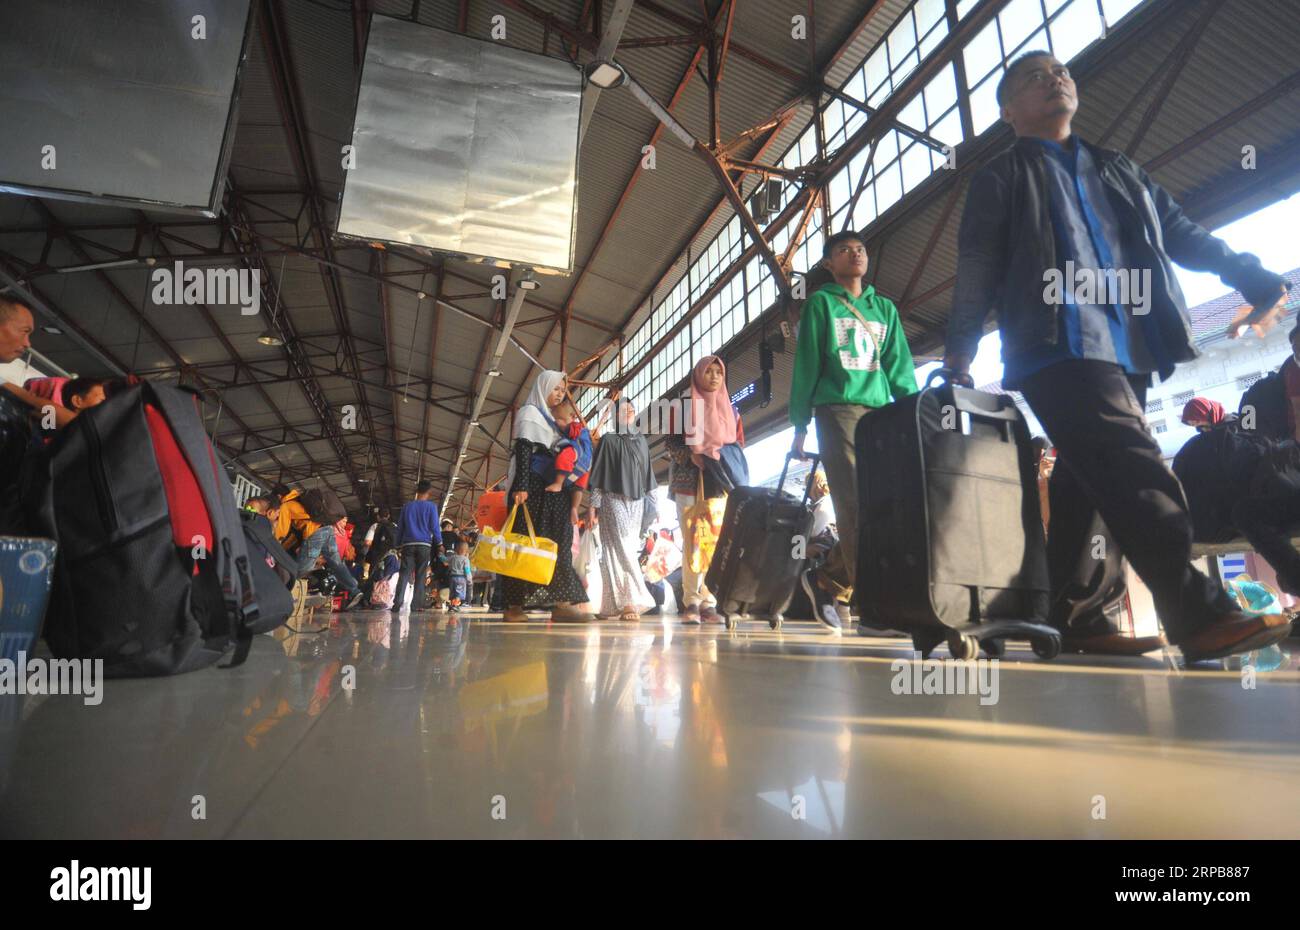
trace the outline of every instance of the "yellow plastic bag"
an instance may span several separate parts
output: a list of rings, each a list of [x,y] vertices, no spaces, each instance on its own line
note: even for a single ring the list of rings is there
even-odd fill
[[[705,500],[701,473],[698,484],[698,492],[694,503],[685,510],[687,557],[691,570],[698,574],[706,573],[711,562],[724,520],[726,504],[726,496]]]
[[[544,586],[550,584],[556,567],[558,548],[554,541],[536,534],[527,506],[524,504],[524,515],[528,530],[528,536],[485,526],[469,559],[474,568]],[[520,504],[515,503],[505,522],[505,527],[513,527]]]

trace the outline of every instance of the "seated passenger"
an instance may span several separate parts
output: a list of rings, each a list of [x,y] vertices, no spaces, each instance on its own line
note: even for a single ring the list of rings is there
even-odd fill
[[[1253,422],[1246,420],[1251,429],[1268,438],[1282,440],[1297,439],[1297,410],[1300,406],[1300,322],[1290,331],[1289,338],[1292,353],[1277,370],[1256,382],[1242,395],[1239,411],[1244,418],[1249,413],[1253,414]]]
[[[1255,431],[1243,429],[1237,417],[1225,414],[1221,404],[1198,397],[1186,403],[1181,421],[1196,428],[1199,434],[1188,441],[1175,457],[1172,468],[1185,490],[1197,542],[1226,542],[1240,535],[1276,570],[1280,588],[1290,594],[1300,596],[1300,555],[1291,544],[1292,529],[1300,527],[1300,447],[1294,440],[1272,441]]]
[[[347,594],[343,610],[348,611],[360,606],[364,598],[361,588],[344,563],[336,541],[336,528],[332,525],[322,525],[314,521],[300,500],[302,491],[279,485],[274,489],[280,498],[280,510],[275,525],[277,538],[289,551],[295,551],[299,560],[298,577],[304,576],[312,570],[318,557],[323,557],[328,570]]]

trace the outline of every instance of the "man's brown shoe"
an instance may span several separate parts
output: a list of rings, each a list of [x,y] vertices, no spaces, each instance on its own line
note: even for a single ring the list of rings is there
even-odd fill
[[[1136,637],[1117,632],[1093,633],[1081,632],[1074,634],[1067,633],[1062,636],[1062,651],[1068,653],[1080,653],[1121,656],[1136,656],[1162,649],[1169,644],[1163,635]]]
[[[1290,623],[1287,617],[1281,614],[1265,615],[1249,615],[1235,611],[1222,615],[1185,639],[1177,643],[1188,663],[1228,656],[1260,649],[1286,638],[1290,630]]]

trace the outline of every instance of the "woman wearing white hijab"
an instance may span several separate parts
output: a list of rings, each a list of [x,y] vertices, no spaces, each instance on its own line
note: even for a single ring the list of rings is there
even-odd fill
[[[551,447],[563,436],[555,423],[553,411],[567,400],[564,372],[545,370],[538,375],[530,391],[526,404],[516,412],[513,430],[508,501],[526,504],[538,534],[554,541],[558,548],[557,563],[551,584],[544,586],[502,576],[506,608],[504,619],[513,622],[527,621],[525,608],[552,607],[552,621],[586,621],[594,618],[572,605],[586,601],[586,592],[572,564],[573,504],[574,488],[567,484],[559,491],[547,491],[547,477],[532,468],[534,456],[551,457]],[[522,512],[517,517],[511,532],[526,533],[527,527]]]

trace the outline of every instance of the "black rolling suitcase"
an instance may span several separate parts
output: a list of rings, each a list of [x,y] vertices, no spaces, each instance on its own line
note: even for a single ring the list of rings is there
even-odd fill
[[[989,655],[1001,655],[1005,637],[1028,638],[1037,656],[1050,659],[1060,652],[1059,633],[1047,624],[1049,585],[1034,457],[1027,426],[1013,399],[947,383],[932,387],[940,372],[934,372],[920,392],[863,416],[855,434],[860,506],[860,530],[855,600],[862,623],[869,627],[896,629],[911,633],[915,648],[925,657],[945,639],[954,658],[974,658],[983,646]]]
[[[802,500],[785,493],[783,487],[792,455],[787,454],[777,488],[738,487],[728,495],[722,530],[704,582],[715,597],[727,628],[734,629],[738,615],[756,609],[768,613],[771,629],[780,628],[785,611],[795,590],[803,560],[794,557],[796,536],[802,535],[806,544],[813,517],[808,503],[806,483]],[[818,456],[812,456],[814,472]]]

